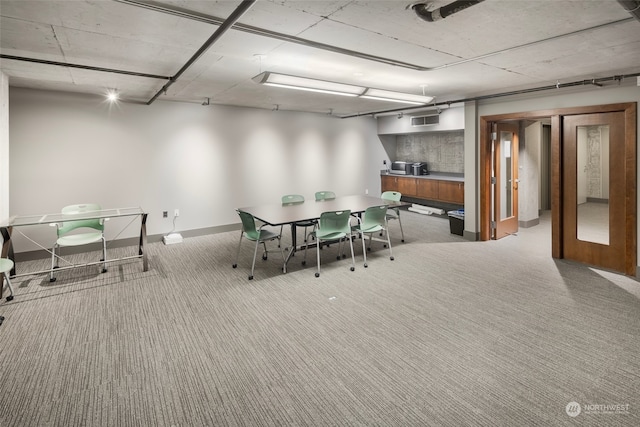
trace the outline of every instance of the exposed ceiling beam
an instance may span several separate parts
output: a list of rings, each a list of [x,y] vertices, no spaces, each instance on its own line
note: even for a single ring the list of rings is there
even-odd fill
[[[0,53],[0,58],[19,61],[58,66],[82,69],[86,70],[113,73],[139,77],[168,80],[172,77],[146,73],[131,71],[109,68],[63,62],[46,60],[34,58],[1,54]]]
[[[550,85],[525,89],[490,94],[454,100],[433,103],[423,107],[415,108],[399,108],[340,116],[341,119],[349,118],[372,115],[372,116],[384,114],[412,111],[418,111],[424,109],[432,109],[436,107],[443,106],[449,107],[454,104],[462,104],[472,101],[478,101],[503,97],[517,95],[532,93],[543,91],[580,86],[584,86],[591,85],[599,87],[604,87],[602,83],[611,82],[616,82],[620,85],[625,79],[640,78],[640,73],[632,73],[634,74],[618,75],[605,77],[588,80],[581,80],[564,83],[559,82],[554,85]]]
[[[622,24],[633,20],[633,18],[626,18],[620,20],[609,22],[575,31],[561,34],[539,40],[535,40],[524,44],[518,45],[470,58],[463,59],[434,67],[427,67],[347,49],[269,30],[239,23],[233,24],[233,29],[261,36],[310,47],[367,60],[419,71],[432,71],[447,68],[466,63],[476,61],[520,49],[604,28],[609,26]],[[220,26],[223,21],[222,18],[209,15],[172,5],[162,4],[149,0],[114,0],[121,3],[144,8],[185,18]]]
[[[208,49],[228,30],[234,25],[237,21],[257,0],[243,0],[241,3],[232,13],[217,29],[212,35],[194,54],[180,69],[147,103],[148,106],[157,99],[162,93],[166,93],[167,89],[195,62],[201,57],[204,52]]]

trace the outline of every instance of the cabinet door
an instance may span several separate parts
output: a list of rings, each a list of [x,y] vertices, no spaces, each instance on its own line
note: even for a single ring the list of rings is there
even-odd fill
[[[381,190],[382,192],[389,191],[398,191],[397,186],[398,188],[396,177],[390,176],[381,176]]]
[[[457,204],[464,204],[464,182],[446,181],[438,181],[438,195],[440,200]]]
[[[439,196],[438,193],[438,181],[430,179],[417,179],[417,197],[419,198],[433,200],[437,200]]]
[[[413,196],[415,197],[417,193],[416,184],[417,179],[413,178],[401,177],[397,177],[398,187],[397,191],[398,191],[404,196]]]

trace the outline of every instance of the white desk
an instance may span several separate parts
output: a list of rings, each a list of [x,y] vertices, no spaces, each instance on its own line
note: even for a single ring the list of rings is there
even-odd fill
[[[148,271],[148,261],[147,256],[144,250],[147,240],[146,229],[146,220],[148,214],[139,207],[132,207],[128,208],[118,208],[72,214],[65,214],[59,213],[19,216],[15,216],[0,224],[0,232],[4,240],[1,255],[4,258],[11,258],[14,262],[14,268],[10,273],[11,278],[22,276],[45,273],[50,273],[51,269],[41,271],[16,274],[15,258],[11,236],[14,227],[41,225],[46,225],[68,221],[92,219],[104,219],[111,218],[140,216],[141,220],[141,224],[138,249],[138,255],[134,256],[114,259],[109,259],[107,262],[136,258],[141,258],[143,263],[143,271]],[[95,263],[85,263],[87,264],[73,265],[57,268],[59,269],[74,268],[93,264]],[[0,285],[0,299],[2,296],[2,288]]]

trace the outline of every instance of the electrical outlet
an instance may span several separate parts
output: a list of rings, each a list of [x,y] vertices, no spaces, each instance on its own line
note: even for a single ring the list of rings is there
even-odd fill
[[[179,217],[180,214],[179,209],[176,208],[174,212],[174,217]]]
[[[164,218],[168,218],[168,211],[163,211],[162,216]]]
[[[369,193],[368,189],[365,189],[365,195],[368,195]]]
[[[385,160],[383,160],[383,164],[386,165],[387,163],[387,161]]]

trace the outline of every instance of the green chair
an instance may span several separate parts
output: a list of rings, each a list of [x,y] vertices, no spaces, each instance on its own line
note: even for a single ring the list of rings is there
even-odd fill
[[[14,296],[12,285],[9,278],[11,270],[13,270],[14,266],[14,262],[7,258],[0,258],[0,274],[3,274],[4,278],[7,282],[10,293],[11,294],[6,297],[6,301],[10,301],[13,300]],[[0,288],[5,284],[0,281]]]
[[[398,220],[400,226],[402,239],[400,240],[404,243],[404,236],[400,214],[400,209],[396,207],[388,208],[386,217],[387,221],[392,220]],[[394,201],[399,202],[401,199],[402,194],[398,192],[394,191],[386,191],[382,193],[381,197],[383,200]]]
[[[320,191],[315,193],[315,201],[331,200],[336,198],[336,194],[334,192],[330,191]]]
[[[278,247],[280,244],[281,234],[277,234],[271,231],[262,229],[264,225],[257,229],[253,215],[243,211],[237,210],[238,213],[242,222],[242,227],[236,260],[236,261],[231,267],[236,268],[239,257],[243,237],[251,241],[255,241],[255,246],[252,264],[251,273],[247,279],[252,280],[254,277],[254,271],[256,258],[259,244],[262,244],[264,248],[262,259],[267,260],[268,251],[266,245],[266,241],[278,240]],[[285,260],[282,248],[280,250],[284,261]]]
[[[354,255],[350,222],[351,210],[344,210],[342,211],[334,211],[322,212],[316,228],[308,235],[316,238],[317,258],[317,271],[315,274],[316,278],[320,276],[320,243],[323,241],[331,241],[340,240],[339,253],[337,257],[338,260],[342,259],[341,253],[342,241],[345,239],[349,241],[351,252],[352,262],[351,271],[355,271],[355,259]],[[305,255],[303,265],[306,264],[307,246],[305,244]]]
[[[81,246],[102,241],[103,258],[99,261],[103,262],[103,273],[107,271],[106,264],[106,239],[104,235],[104,219],[82,219],[77,220],[64,221],[61,223],[51,224],[56,226],[57,234],[57,239],[53,247],[52,252],[50,281],[53,282],[57,279],[54,276],[54,269],[59,267],[59,255],[56,255],[56,250],[62,247]],[[84,213],[88,213],[101,210],[101,206],[97,204],[77,204],[64,207],[61,211],[63,215],[75,215]],[[86,231],[81,233],[75,233],[76,230]],[[86,232],[90,229],[93,231]]]
[[[388,231],[387,230],[387,205],[381,205],[379,206],[370,207],[365,210],[362,219],[358,218],[359,222],[356,226],[352,227],[352,231],[361,235],[362,241],[364,261],[364,267],[368,268],[366,252],[371,250],[372,234],[385,231],[386,234],[388,247],[389,247],[390,260],[394,260]],[[364,234],[369,234],[369,246],[365,249],[365,241]]]
[[[306,199],[301,195],[292,194],[283,196],[281,200],[283,206],[294,205],[304,203]],[[307,242],[307,228],[313,226],[317,223],[312,220],[308,221],[299,221],[294,223],[294,227],[304,227],[304,241]],[[281,227],[280,234],[282,234],[282,225]]]

